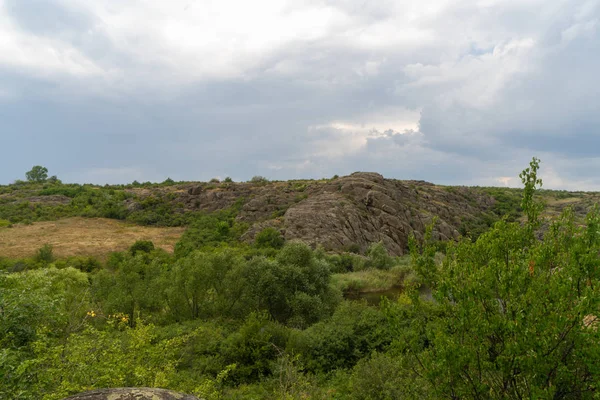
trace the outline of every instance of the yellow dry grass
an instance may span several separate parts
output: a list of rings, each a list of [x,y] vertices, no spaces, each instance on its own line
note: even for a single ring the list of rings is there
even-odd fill
[[[81,218],[77,217],[48,222],[38,222],[31,225],[15,225],[11,228],[5,227],[0,229],[0,257],[17,258],[29,257],[35,254],[36,250],[45,244],[51,244],[56,257],[81,256],[92,256],[104,259],[110,252],[127,250],[136,240],[151,240],[156,246],[172,253],[175,244],[186,228],[152,227],[132,225],[119,221],[101,218]]]

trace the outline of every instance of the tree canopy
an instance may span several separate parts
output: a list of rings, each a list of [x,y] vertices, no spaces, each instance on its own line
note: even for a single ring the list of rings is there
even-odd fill
[[[36,165],[30,171],[26,172],[26,179],[30,182],[45,182],[48,178],[48,169],[42,166]]]

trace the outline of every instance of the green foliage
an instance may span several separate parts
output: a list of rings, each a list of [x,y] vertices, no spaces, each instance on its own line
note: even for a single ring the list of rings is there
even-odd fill
[[[59,400],[66,396],[84,391],[91,387],[167,387],[174,376],[178,362],[177,355],[188,338],[184,336],[172,339],[155,342],[156,332],[154,326],[138,323],[134,329],[124,327],[122,331],[112,329],[106,330],[98,330],[88,324],[82,332],[71,335],[64,344],[47,338],[38,341],[32,345],[36,357],[34,361],[24,367],[35,370],[36,392],[43,395],[42,399]]]
[[[256,235],[255,242],[256,246],[260,248],[269,248],[280,249],[284,244],[284,239],[281,234],[277,229],[270,227],[264,229]]]
[[[222,181],[225,183],[232,183],[233,181],[231,177],[227,177]]]
[[[364,269],[367,261],[365,257],[352,253],[343,252],[345,253],[328,255],[326,258],[329,264],[332,273],[342,273],[346,272],[359,271]]]
[[[401,357],[395,357],[387,353],[374,352],[370,357],[362,358],[353,369],[346,390],[344,394],[346,398],[360,400],[381,400],[411,398],[420,399],[426,398],[424,389],[413,385],[414,379],[414,374],[408,367]]]
[[[368,263],[367,261],[366,268],[370,267],[378,269],[388,270],[394,266],[395,262],[393,257],[389,256],[387,250],[382,242],[378,242],[372,244],[367,251]]]
[[[0,274],[0,334],[0,348],[20,348],[35,340],[41,331],[47,330],[57,336],[74,329],[88,304],[87,292],[89,287],[89,283],[85,274],[72,268],[68,268],[60,270],[52,267],[43,269],[12,274]]]
[[[237,315],[241,314],[239,308],[245,306],[241,301],[246,289],[246,285],[240,278],[243,266],[243,260],[230,249],[224,249],[209,253],[195,251],[185,258],[179,259],[166,275],[165,287],[166,299],[170,309],[170,316],[178,320]]]
[[[62,195],[70,198],[74,198],[84,193],[86,190],[83,186],[77,185],[54,185],[56,186],[46,187],[37,193],[38,195],[43,196],[58,195]]]
[[[236,242],[243,232],[243,227],[234,220],[237,213],[237,209],[233,208],[228,210],[224,210],[210,214],[197,214],[195,218],[191,223],[189,227],[184,233],[175,247],[175,255],[178,257],[184,257],[195,250],[218,246]]]
[[[56,175],[54,175],[50,177],[45,181],[51,184],[61,184],[62,182],[62,181],[58,179]]]
[[[256,184],[265,184],[269,182],[269,181],[266,177],[260,176],[253,176],[249,182]]]
[[[134,256],[139,252],[144,253],[151,253],[155,248],[155,247],[152,241],[144,240],[138,240],[130,247],[129,251],[133,257]]]
[[[507,218],[508,221],[513,222],[519,218],[522,212],[521,204],[522,196],[522,189],[492,188],[485,188],[484,192],[492,196],[495,201],[492,210],[497,216]]]
[[[26,172],[26,179],[30,182],[37,182],[37,183],[46,181],[48,177],[48,169],[44,167],[37,165],[39,166],[34,166],[30,171]]]
[[[348,252],[356,254],[360,254],[361,250],[359,245],[355,243],[354,243],[350,245],[349,245],[347,250]]]
[[[519,176],[521,179],[524,186],[524,191],[521,206],[526,213],[528,219],[528,223],[533,227],[537,226],[539,215],[543,208],[542,204],[534,200],[535,191],[542,186],[542,180],[536,176],[539,168],[540,160],[534,157],[530,163],[530,167],[526,168]]]
[[[178,210],[176,205],[170,202],[168,197],[164,195],[152,195],[138,201],[136,209],[126,214],[126,219],[131,222],[142,225],[173,226],[178,226],[185,225],[193,214],[189,215],[185,215],[181,210]]]
[[[469,398],[590,398],[596,389],[600,354],[597,350],[600,334],[594,324],[600,305],[600,293],[595,282],[599,279],[600,217],[596,210],[589,215],[585,227],[578,227],[570,210],[551,224],[542,242],[536,239],[535,233],[541,208],[533,199],[536,187],[541,183],[537,177],[537,159],[521,175],[525,185],[523,207],[529,221],[523,225],[501,221],[474,243],[463,241],[450,248],[441,266],[433,258],[434,251],[427,241],[420,251],[412,245],[416,269],[433,292],[437,317],[425,323],[420,335],[426,341],[413,341],[408,347],[413,368],[418,376],[414,384],[429,388],[429,396],[436,398],[450,397]],[[413,296],[414,313],[428,314],[417,296]]]
[[[491,228],[495,222],[497,222],[499,218],[495,214],[487,212],[482,212],[475,216],[467,217],[464,218],[461,224],[458,228],[459,233],[464,237],[467,237],[474,241],[482,234]]]
[[[600,369],[600,255],[600,214],[596,208],[581,222],[570,208],[552,222],[542,220],[538,176],[539,160],[535,159],[521,175],[525,190],[482,188],[497,199],[491,210],[464,223],[467,238],[441,246],[434,242],[434,224],[428,227],[422,240],[410,239],[411,259],[390,257],[382,243],[373,244],[363,256],[351,253],[333,254],[296,242],[282,244],[278,230],[268,229],[258,233],[255,246],[238,241],[247,226],[235,220],[244,199],[230,209],[211,214],[182,212],[184,206],[173,201],[176,195],[163,188],[154,195],[128,186],[63,185],[59,182],[22,182],[0,187],[0,217],[9,223],[41,220],[63,216],[109,216],[147,224],[190,225],[172,256],[147,242],[136,242],[129,251],[110,254],[105,263],[89,257],[54,258],[49,246],[32,259],[20,260],[0,259],[0,399],[61,399],[71,394],[100,387],[131,386],[163,387],[195,394],[208,399],[320,399],[492,399],[521,398],[592,399],[598,396]],[[374,302],[340,301],[340,289],[347,291],[360,291],[393,288],[396,300],[381,300],[382,292],[373,293]],[[71,203],[53,207],[25,201],[30,196],[67,196]],[[305,191],[306,180],[287,185],[286,190]],[[165,184],[137,183],[137,189]],[[528,220],[515,223],[522,212]]]
[[[272,364],[279,354],[279,349],[284,348],[287,341],[288,331],[281,325],[271,321],[265,313],[251,313],[241,327],[233,334],[227,338],[223,344],[223,353],[226,363],[235,363],[236,367],[230,375],[234,382],[245,382],[258,379],[271,373]]]
[[[73,257],[69,257],[65,259],[55,260],[52,264],[57,268],[62,269],[71,267],[79,270],[83,272],[93,272],[100,269],[102,266],[99,260],[93,257],[87,256],[75,256]]]
[[[135,324],[136,319],[148,317],[154,313],[158,313],[164,310],[164,285],[162,279],[164,271],[168,268],[167,259],[163,257],[153,257],[146,253],[139,253],[135,256],[125,255],[114,273],[103,269],[93,276],[93,294],[96,299],[102,299],[104,311],[108,314],[121,313],[126,314],[131,325]]]
[[[292,242],[286,244],[278,255],[276,261],[258,257],[247,263],[244,273],[244,277],[248,284],[248,300],[256,309],[268,311],[271,317],[277,321],[299,327],[304,327],[330,314],[338,299],[336,292],[329,286],[330,272],[327,263],[323,260],[316,259],[311,249],[305,244],[298,242]]]
[[[45,244],[40,248],[38,249],[35,257],[35,261],[46,264],[52,263],[54,260],[53,250],[53,246],[50,244]]]
[[[376,350],[385,350],[391,342],[391,336],[385,315],[379,309],[368,306],[363,302],[346,302],[340,304],[331,318],[313,325],[304,331],[295,333],[291,339],[289,346],[292,351],[301,354],[302,360],[308,371],[319,372],[329,372],[339,368],[349,368],[353,366],[362,358],[367,356]]]

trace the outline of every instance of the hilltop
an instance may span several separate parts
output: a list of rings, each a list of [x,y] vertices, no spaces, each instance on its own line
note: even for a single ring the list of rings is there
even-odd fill
[[[59,181],[40,183],[20,183],[0,187],[0,226],[58,220],[66,217],[108,218],[142,226],[173,227],[194,226],[202,217],[215,216],[214,223],[226,223],[231,240],[251,243],[262,230],[271,228],[279,232],[286,241],[299,239],[313,246],[322,245],[327,251],[364,253],[370,244],[381,241],[392,255],[406,254],[409,235],[421,238],[427,225],[436,217],[434,238],[441,241],[458,239],[462,234],[475,238],[503,216],[512,221],[520,218],[520,189],[443,186],[422,181],[387,179],[378,173],[357,172],[347,176],[318,180],[269,181],[263,178],[245,182],[172,182],[106,186],[63,184]],[[540,192],[547,205],[546,216],[556,215],[567,206],[571,206],[581,218],[600,197],[597,193],[550,191]],[[45,230],[30,228],[25,238],[36,245],[43,242]],[[123,235],[122,240],[151,239],[162,234],[155,230],[153,234]],[[0,235],[0,252],[7,252],[9,232]],[[165,249],[173,249],[173,243],[183,231],[172,232]],[[113,224],[112,238],[125,229]],[[99,237],[109,234],[106,227],[97,230]],[[3,255],[15,256],[13,251]],[[90,223],[90,229],[99,224]],[[118,249],[129,244],[123,242]],[[32,246],[24,245],[29,252]]]

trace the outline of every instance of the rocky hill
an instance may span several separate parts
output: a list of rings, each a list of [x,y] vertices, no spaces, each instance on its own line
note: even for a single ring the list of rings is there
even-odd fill
[[[300,239],[313,245],[320,244],[328,250],[348,250],[354,246],[363,252],[371,243],[382,241],[391,253],[399,255],[406,252],[409,235],[413,232],[418,237],[422,236],[427,226],[436,215],[439,219],[434,234],[438,240],[457,239],[460,235],[459,231],[466,221],[479,220],[483,214],[490,213],[495,203],[495,199],[479,190],[462,187],[447,188],[420,181],[403,181],[383,178],[379,173],[358,172],[351,175],[330,180],[251,183],[209,183],[179,187],[175,201],[184,203],[186,211],[197,210],[213,211],[230,207],[238,201],[244,202],[236,219],[249,223],[250,227],[242,239],[250,241],[264,228],[273,227],[281,231],[286,240]]]
[[[0,225],[54,220],[69,217],[100,217],[120,219],[140,225],[183,226],[192,223],[197,212],[208,213],[234,210],[235,220],[247,228],[241,239],[250,243],[261,230],[271,227],[279,230],[286,240],[300,239],[312,245],[322,245],[327,250],[364,252],[371,243],[382,241],[392,254],[401,255],[407,251],[408,238],[413,232],[418,239],[435,216],[439,218],[433,235],[440,240],[457,239],[461,234],[476,237],[502,216],[509,214],[511,219],[519,218],[520,189],[502,188],[473,188],[457,186],[441,186],[422,181],[386,179],[378,173],[357,172],[348,176],[317,180],[268,181],[264,179],[256,179],[250,182],[171,182],[107,186],[56,184],[35,184],[23,183],[0,187]],[[540,191],[541,197],[547,203],[546,216],[555,216],[570,205],[581,218],[600,198],[598,193],[552,191]]]

